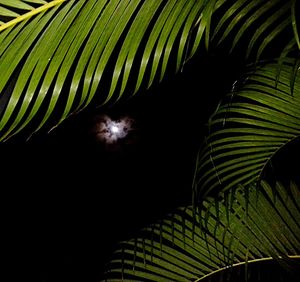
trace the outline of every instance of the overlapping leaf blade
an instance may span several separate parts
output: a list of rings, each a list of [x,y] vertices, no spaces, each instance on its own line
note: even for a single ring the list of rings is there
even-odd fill
[[[230,93],[212,116],[209,123],[209,134],[206,143],[197,160],[197,169],[195,183],[195,197],[199,199],[208,194],[229,189],[239,184],[246,185],[258,180],[270,159],[284,146],[296,138],[300,136],[300,80],[299,71],[295,78],[293,92],[290,86],[290,80],[294,65],[285,63],[281,68],[278,78],[278,66],[274,64],[265,65],[256,71],[247,75],[245,84],[238,90]]]
[[[1,141],[14,135],[30,124],[34,124],[35,128],[39,129],[55,114],[56,123],[64,120],[67,116],[84,108],[93,101],[97,105],[112,100],[115,95],[119,99],[128,87],[128,83],[136,83],[135,92],[139,89],[142,83],[150,87],[160,71],[160,80],[164,77],[167,68],[172,56],[177,59],[177,71],[184,63],[191,33],[197,28],[200,22],[205,30],[206,23],[201,23],[201,13],[205,9],[206,13],[212,14],[215,6],[205,0],[201,1],[137,1],[117,0],[111,1],[85,0],[71,1],[61,1],[56,5],[5,29],[0,34],[0,70],[3,75],[0,81],[0,92],[7,97],[0,102],[0,119]],[[9,4],[15,3],[15,8],[22,3],[34,3],[43,5],[43,1],[16,1]],[[193,37],[195,49],[201,42]],[[149,78],[145,73],[150,70],[152,74]],[[177,56],[172,55],[172,51],[177,49]],[[147,42],[151,44],[152,48],[148,48]],[[57,1],[47,1],[51,4]],[[139,72],[132,71],[139,68]]]
[[[247,53],[247,57],[255,50],[257,60],[259,59],[263,51],[267,45],[275,41],[283,32],[287,32],[290,30],[294,30],[293,43],[298,42],[299,35],[296,26],[296,16],[297,6],[294,0],[285,1],[279,0],[270,1],[266,0],[239,0],[232,3],[224,1],[227,6],[228,4],[227,10],[220,19],[214,31],[213,37],[219,44],[229,37],[233,36],[231,52],[245,36],[247,32],[247,38],[250,38]],[[288,44],[288,42],[284,42],[283,47]]]
[[[204,201],[202,209],[197,216],[196,226],[193,207],[180,209],[174,214],[168,216],[161,222],[143,230],[140,237],[120,244],[119,250],[115,252],[105,275],[105,281],[205,281],[216,273],[224,271],[229,267],[242,264],[248,264],[275,258],[286,257],[300,258],[300,240],[299,235],[300,209],[295,203],[299,203],[299,197],[295,198],[288,188],[279,183],[272,189],[267,183],[263,182],[259,194],[255,188],[247,192],[248,201],[245,201],[245,191],[243,187],[237,191],[227,194],[232,200],[232,204],[228,206],[223,194],[218,201],[218,207],[213,199]],[[295,192],[299,194],[299,188],[292,183]]]
[[[59,123],[69,115],[84,108],[92,102],[96,105],[119,98],[126,92],[135,93],[143,86],[150,87],[157,78],[162,79],[166,73],[170,62],[175,60],[174,71],[180,70],[188,58],[194,55],[204,36],[206,48],[209,44],[210,32],[213,28],[213,15],[216,10],[225,10],[214,32],[217,37],[227,24],[226,30],[218,41],[222,41],[238,27],[238,31],[233,46],[237,42],[252,24],[256,24],[266,14],[274,13],[257,30],[249,46],[256,46],[259,41],[258,50],[259,55],[265,48],[281,31],[286,30],[281,23],[285,22],[294,32],[293,45],[291,41],[287,46],[296,46],[298,36],[297,23],[297,3],[293,1],[267,1],[263,0],[247,1],[239,1],[233,4],[226,0],[212,1],[203,0],[199,1],[182,0],[178,1],[140,1],[116,0],[110,1],[102,0],[54,1],[32,0],[0,0],[4,8],[12,13],[18,19],[19,11],[28,11],[44,5],[47,9],[41,11],[36,15],[23,19],[0,33],[0,70],[3,75],[0,81],[0,93],[7,98],[0,99],[1,129],[1,140],[7,139],[32,123],[39,130],[51,117],[56,116],[52,122]],[[40,49],[48,44],[47,53],[43,56]],[[55,36],[55,27],[59,33]],[[13,85],[17,79],[17,86]]]

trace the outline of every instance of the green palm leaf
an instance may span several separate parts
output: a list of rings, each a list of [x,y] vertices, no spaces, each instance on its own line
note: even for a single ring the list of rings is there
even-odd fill
[[[70,114],[84,108],[93,101],[98,105],[111,100],[116,93],[115,98],[120,98],[128,86],[129,81],[135,81],[135,92],[139,90],[143,81],[150,86],[159,72],[160,78],[164,77],[169,62],[173,56],[171,50],[177,50],[177,70],[184,63],[188,44],[193,45],[195,51],[199,44],[199,38],[192,40],[190,35],[199,27],[204,31],[209,24],[207,17],[213,13],[215,1],[194,1],[184,0],[158,1],[118,0],[108,1],[90,0],[34,2],[38,4],[46,3],[33,9],[30,13],[25,13],[0,26],[0,72],[3,74],[0,81],[0,92],[3,96],[0,109],[1,118],[0,125],[2,141],[18,132],[31,123],[37,124],[37,129],[43,126],[55,112],[57,122],[62,121]],[[31,2],[15,0],[11,12],[20,5],[29,8]],[[202,21],[202,14],[207,15],[205,21]],[[133,72],[134,67],[140,68],[138,72]],[[145,75],[150,70],[151,76]]]
[[[230,93],[212,116],[209,122],[209,135],[206,140],[206,144],[198,156],[195,183],[195,197],[200,199],[209,193],[227,190],[239,184],[246,185],[258,180],[262,175],[264,169],[272,157],[282,148],[300,135],[300,83],[299,70],[295,75],[293,93],[290,87],[290,80],[294,66],[286,63],[281,66],[279,77],[277,64],[271,64],[261,67],[256,72],[246,74],[246,82],[241,88]]]
[[[252,25],[258,25],[249,46],[257,46],[258,55],[280,34],[289,28],[294,32],[294,38],[288,38],[287,47],[291,48],[299,45],[299,32],[297,26],[297,4],[295,0],[285,1],[280,0],[272,1],[261,0],[249,1],[239,0],[233,4],[227,0],[201,0],[197,1],[187,0],[154,1],[122,0],[80,0],[76,1],[68,0],[0,0],[0,70],[1,74],[0,87],[0,140],[5,140],[31,124],[30,131],[37,130],[51,120],[52,125],[59,123],[72,113],[78,112],[92,103],[97,106],[120,98],[125,93],[135,93],[144,87],[150,87],[156,79],[163,79],[168,69],[172,67],[176,71],[181,70],[186,61],[194,55],[202,40],[208,48],[211,30],[216,37],[223,34],[217,42],[221,42],[239,27],[233,44],[234,46]],[[264,22],[262,16],[270,15]],[[217,10],[221,17],[214,17]]]
[[[255,188],[247,192],[249,202],[245,201],[245,189],[240,188],[238,191],[229,193],[230,207],[222,194],[217,204],[213,199],[204,200],[203,208],[196,218],[192,207],[179,209],[176,213],[168,216],[159,223],[145,229],[139,238],[120,243],[120,247],[114,254],[109,264],[105,277],[105,281],[206,281],[222,272],[226,272],[228,268],[249,265],[274,259],[281,263],[286,264],[289,258],[300,259],[300,226],[299,189],[293,182],[289,190],[278,182],[273,190],[267,183],[263,182],[259,193]],[[244,280],[242,276],[238,281]]]

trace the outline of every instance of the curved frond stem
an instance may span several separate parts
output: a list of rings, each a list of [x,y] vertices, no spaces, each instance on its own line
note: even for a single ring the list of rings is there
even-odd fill
[[[51,8],[61,4],[62,3],[70,0],[54,0],[37,8],[30,11],[22,15],[21,15],[10,21],[1,25],[0,26],[0,32],[19,23],[29,19],[30,18],[35,15],[42,13]]]
[[[248,264],[258,263],[261,262],[274,260],[274,258],[272,257],[264,257],[266,258],[262,258],[249,260],[246,262],[241,262],[230,265],[216,270],[194,281],[195,282],[203,281],[203,280],[208,278],[212,276],[217,273],[224,271],[224,270],[233,269],[233,268]],[[300,259],[300,255],[289,255],[288,258],[293,259]],[[283,258],[279,256],[278,259],[279,259]]]

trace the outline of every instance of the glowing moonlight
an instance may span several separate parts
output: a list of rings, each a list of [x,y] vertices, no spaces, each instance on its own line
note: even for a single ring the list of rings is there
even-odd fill
[[[132,119],[128,118],[129,117],[122,118],[118,120],[113,120],[107,116],[103,116],[99,122],[97,124],[96,133],[99,140],[104,142],[108,144],[112,144],[117,142],[120,138],[121,139],[125,138],[131,129],[132,125]]]

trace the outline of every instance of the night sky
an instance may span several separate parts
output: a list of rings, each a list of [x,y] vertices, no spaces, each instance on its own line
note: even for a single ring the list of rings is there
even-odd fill
[[[78,281],[96,282],[100,280],[105,264],[119,241],[129,239],[140,229],[156,221],[179,206],[191,204],[191,187],[196,154],[206,132],[206,123],[210,114],[214,111],[220,98],[231,89],[231,85],[238,77],[238,70],[229,72],[228,68],[235,66],[229,57],[219,57],[211,55],[198,57],[186,65],[183,73],[171,75],[161,84],[157,84],[149,90],[130,99],[124,99],[113,105],[109,105],[83,112],[71,117],[50,133],[43,131],[35,135],[27,142],[22,134],[1,145],[2,165],[2,210],[5,257],[8,264],[11,281],[16,281],[17,277],[22,277],[24,281]],[[105,114],[113,118],[128,116],[134,120],[134,130],[117,145],[107,147],[96,138],[94,128],[100,116]]]

